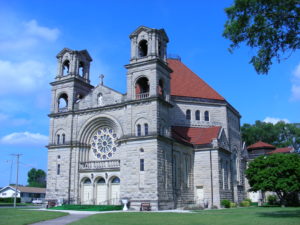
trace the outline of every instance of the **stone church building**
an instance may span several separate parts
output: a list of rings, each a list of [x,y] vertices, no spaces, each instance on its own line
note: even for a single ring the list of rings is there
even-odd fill
[[[62,199],[69,204],[120,204],[120,199],[129,199],[131,209],[139,209],[142,203],[150,203],[153,210],[164,209],[171,209],[195,204],[207,207],[220,206],[220,200],[225,199],[238,202],[244,199],[244,177],[243,172],[245,163],[241,154],[240,113],[212,88],[182,63],[180,59],[167,58],[167,49],[168,37],[163,29],[153,29],[142,26],[130,34],[131,51],[129,64],[125,65],[127,72],[127,93],[123,94],[106,86],[102,82],[96,86],[90,85],[90,65],[92,58],[86,50],[79,51],[65,48],[57,55],[58,65],[57,75],[52,83],[52,99],[50,116],[50,134],[48,149],[48,173],[46,199]]]

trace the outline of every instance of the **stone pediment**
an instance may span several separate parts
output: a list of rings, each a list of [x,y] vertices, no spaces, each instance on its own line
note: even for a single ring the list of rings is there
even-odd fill
[[[229,151],[230,151],[230,149],[228,139],[224,130],[225,129],[221,129],[220,134],[219,132],[218,142],[218,146]]]
[[[78,51],[76,50],[72,50],[68,48],[65,48],[63,49],[58,53],[56,57],[58,58],[62,57],[65,53],[76,54],[77,52],[77,54],[85,56],[85,58],[86,58],[90,61],[92,61],[92,59],[90,55],[87,50],[82,50]]]
[[[144,32],[148,33],[153,32],[157,32],[161,34],[166,40],[167,43],[169,40],[169,39],[164,29],[155,29],[144,26],[139,26],[136,30],[131,33],[129,37],[132,38],[139,35],[140,33],[144,31]]]
[[[100,107],[108,105],[111,105],[119,103],[123,101],[123,94],[108,87],[103,85],[97,85],[90,93],[80,100],[77,101],[78,107],[78,109],[92,108],[96,107]]]

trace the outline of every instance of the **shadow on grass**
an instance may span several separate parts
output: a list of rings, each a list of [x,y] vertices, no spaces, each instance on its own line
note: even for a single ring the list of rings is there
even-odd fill
[[[298,210],[283,211],[269,212],[259,212],[258,215],[262,217],[266,217],[279,218],[292,218],[299,217],[300,219],[300,209]]]

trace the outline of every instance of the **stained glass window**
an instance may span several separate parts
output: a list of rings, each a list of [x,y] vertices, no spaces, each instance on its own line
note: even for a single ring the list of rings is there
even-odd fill
[[[91,145],[91,149],[97,159],[101,159],[105,160],[111,158],[113,155],[117,150],[117,144],[116,139],[117,141],[117,136],[113,129],[107,127],[103,127],[98,129],[95,133],[92,138]]]

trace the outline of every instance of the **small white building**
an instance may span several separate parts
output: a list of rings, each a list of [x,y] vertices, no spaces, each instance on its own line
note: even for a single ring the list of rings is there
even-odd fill
[[[32,202],[32,200],[37,198],[43,200],[45,199],[45,196],[46,188],[28,187],[23,186],[19,186],[17,189],[17,197],[20,197],[22,203],[28,202]],[[15,196],[16,188],[15,186],[6,186],[0,190],[0,198],[11,198]]]

